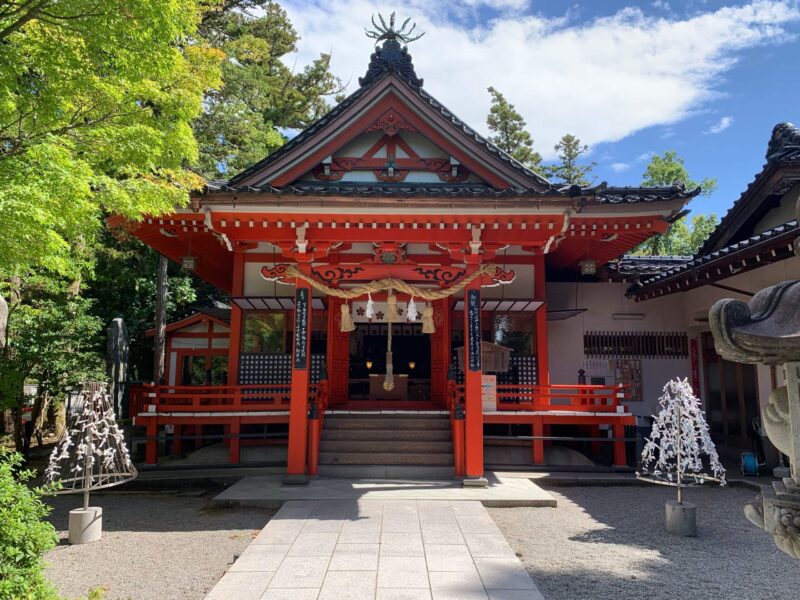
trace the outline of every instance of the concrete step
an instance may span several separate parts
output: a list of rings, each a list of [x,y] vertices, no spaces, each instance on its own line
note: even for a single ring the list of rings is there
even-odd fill
[[[440,418],[433,414],[430,418],[415,418],[386,416],[365,418],[360,416],[327,416],[324,421],[324,429],[355,429],[364,430],[368,429],[417,430],[450,430],[450,424],[449,418]]]
[[[362,430],[331,428],[327,427],[329,423],[326,419],[322,434],[322,440],[382,441],[450,441],[452,436],[450,429],[420,430],[373,429]]]
[[[453,465],[453,456],[451,452],[446,453],[376,452],[319,452],[319,465],[412,465],[435,466]]]
[[[434,480],[450,480],[455,478],[453,465],[447,466],[392,465],[325,465],[319,464],[319,475],[323,477],[365,479]]]
[[[411,439],[401,440],[336,440],[322,439],[320,446],[320,452],[352,453],[357,452],[371,452],[386,453],[391,452],[404,453],[408,452],[415,453],[452,453],[452,442],[448,441],[423,441]]]

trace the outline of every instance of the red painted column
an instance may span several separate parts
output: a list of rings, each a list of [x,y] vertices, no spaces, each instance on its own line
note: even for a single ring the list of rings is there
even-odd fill
[[[451,360],[451,314],[450,309],[452,301],[448,298],[432,302],[436,330],[431,336],[431,400],[435,403],[445,407],[447,403],[447,375]]]
[[[623,441],[613,441],[613,450],[614,458],[613,462],[614,466],[621,467],[627,466],[625,442]],[[623,439],[625,434],[623,424],[614,424],[612,427],[612,436],[618,440]]]
[[[534,296],[536,300],[543,302],[539,309],[535,312],[536,327],[537,384],[545,386],[550,385],[547,323],[547,302],[545,272],[545,255],[539,255],[535,257],[534,270]]]
[[[145,460],[146,464],[157,464],[157,446],[158,442],[157,435],[157,423],[155,418],[151,418],[147,420],[146,431],[146,447]]]
[[[235,302],[231,302],[231,317],[228,356],[228,385],[238,385],[238,376],[240,351],[243,323],[242,310]],[[245,253],[240,249],[234,249],[233,274],[231,297],[239,297],[244,295],[244,277]]]
[[[342,299],[329,296],[328,300],[327,362],[329,401],[331,405],[341,404],[348,400],[349,369],[349,333],[340,331]]]
[[[298,476],[296,483],[301,483],[306,471],[309,384],[310,376],[310,336],[312,311],[311,306],[311,286],[299,277],[296,281],[293,337],[290,405],[287,474],[291,476]],[[297,267],[305,272],[310,266],[306,263],[302,263]]]
[[[482,480],[484,468],[483,439],[481,335],[481,312],[480,277],[465,288],[465,366],[465,473],[467,479],[480,480],[485,486],[485,480]],[[468,272],[473,272],[477,268],[473,266]]]
[[[534,439],[532,442],[532,460],[534,465],[541,465],[545,464],[544,451],[544,441],[540,439]],[[532,434],[534,438],[542,436],[544,429],[541,417],[537,417],[532,423]]]
[[[240,461],[240,448],[241,444],[239,436],[240,432],[240,418],[236,417],[231,420],[231,423],[229,428],[230,438],[229,455],[231,464],[238,464]]]

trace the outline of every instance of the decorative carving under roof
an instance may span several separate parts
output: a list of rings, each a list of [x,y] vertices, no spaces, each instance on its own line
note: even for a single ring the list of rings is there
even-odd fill
[[[766,158],[768,159],[790,147],[800,147],[800,129],[791,123],[785,122],[776,125],[773,129],[772,135],[767,149]]]

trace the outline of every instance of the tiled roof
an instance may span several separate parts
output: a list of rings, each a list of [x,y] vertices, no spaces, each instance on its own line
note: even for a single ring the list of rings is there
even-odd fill
[[[766,162],[748,186],[723,217],[716,228],[705,241],[697,254],[701,255],[709,253],[725,231],[731,226],[731,222],[745,209],[756,185],[768,170],[780,166],[795,163],[800,163],[800,129],[790,123],[779,123],[773,129],[766,153]]]
[[[312,137],[320,130],[336,119],[369,90],[385,77],[394,74],[412,91],[473,140],[519,172],[543,185],[552,186],[548,180],[527,168],[480,135],[457,117],[440,102],[421,88],[422,80],[416,77],[411,64],[411,59],[407,52],[402,52],[407,60],[407,64],[402,60],[395,61],[396,52],[386,52],[389,41],[372,55],[367,74],[360,80],[360,87],[340,103],[273,153],[230,179],[230,183],[233,187],[239,182],[272,163]]]
[[[692,260],[692,256],[648,256],[626,255],[623,258],[608,265],[610,270],[615,271],[624,277],[633,277],[652,276],[680,266]]]
[[[762,245],[767,246],[781,238],[792,240],[800,236],[800,228],[797,221],[793,220],[779,226],[755,235],[749,238],[701,256],[692,259],[674,267],[664,270],[653,276],[640,282],[639,287],[631,288],[628,293],[641,294],[646,288],[678,278],[689,272],[698,270],[714,261],[726,258],[730,261],[749,250],[754,250]]]
[[[469,198],[576,197],[588,198],[600,204],[630,204],[644,202],[668,201],[692,198],[700,192],[699,188],[688,192],[680,185],[657,188],[619,187],[609,187],[604,184],[590,188],[567,187],[557,188],[553,187],[547,191],[542,191],[532,188],[514,188],[500,189],[481,184],[437,184],[425,183],[345,184],[338,183],[302,184],[282,187],[264,186],[239,186],[220,180],[208,181],[208,190],[212,192],[247,193],[266,193],[275,195],[369,197],[446,197]]]

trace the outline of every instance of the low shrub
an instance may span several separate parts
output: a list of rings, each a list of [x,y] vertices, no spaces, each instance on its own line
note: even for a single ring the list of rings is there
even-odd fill
[[[57,544],[58,536],[53,526],[44,520],[51,510],[42,500],[43,496],[51,492],[51,488],[29,487],[27,483],[34,477],[33,471],[21,469],[22,456],[0,448],[0,600],[56,600],[58,595],[54,587],[45,579],[43,555]]]

